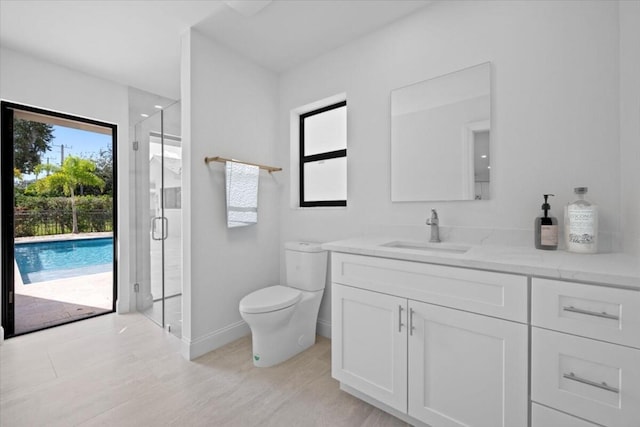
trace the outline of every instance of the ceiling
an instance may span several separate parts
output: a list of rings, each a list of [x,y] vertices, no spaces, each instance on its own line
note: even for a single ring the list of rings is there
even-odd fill
[[[0,0],[0,45],[93,75],[173,99],[180,99],[180,36],[190,27],[276,72],[280,72],[362,36],[429,4],[429,0],[215,0],[128,0],[69,0]]]
[[[405,16],[430,3],[425,0],[291,0],[275,0],[258,13],[248,17],[235,12],[229,8],[225,8],[211,15],[195,26],[197,30],[215,40],[230,47],[269,69],[276,71],[283,71],[287,69],[351,41]]]

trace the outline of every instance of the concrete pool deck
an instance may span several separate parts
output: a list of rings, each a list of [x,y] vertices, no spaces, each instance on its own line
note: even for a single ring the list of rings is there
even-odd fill
[[[15,294],[15,324],[14,333],[18,334],[64,323],[106,312],[111,311],[113,306],[113,272],[107,272],[39,282],[24,285],[17,264],[15,264],[14,286]],[[14,243],[39,242],[111,237],[112,233],[87,233],[72,235],[59,235],[16,238]]]
[[[15,244],[21,243],[40,242],[62,241],[71,240],[91,239],[98,238],[105,238],[114,236],[112,232],[97,232],[95,233],[62,234],[52,235],[35,236],[23,237],[17,237],[13,240]]]

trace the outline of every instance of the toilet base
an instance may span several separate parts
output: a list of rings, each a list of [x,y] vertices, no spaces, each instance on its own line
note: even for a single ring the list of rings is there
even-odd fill
[[[315,329],[313,334],[300,334],[297,338],[285,333],[272,334],[266,337],[267,339],[261,340],[260,336],[252,335],[252,358],[254,366],[259,367],[270,367],[281,363],[301,352],[311,347],[315,342]]]
[[[316,325],[318,312],[323,293],[322,291],[304,292],[301,300],[295,305],[276,312],[257,314],[241,313],[244,319],[250,327],[252,332],[252,359],[255,367],[269,367],[281,363],[312,346],[316,340]],[[291,310],[291,314],[286,313]]]

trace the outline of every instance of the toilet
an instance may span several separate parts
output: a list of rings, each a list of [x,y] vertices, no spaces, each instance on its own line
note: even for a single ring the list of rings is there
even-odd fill
[[[240,301],[239,308],[241,316],[251,329],[252,339],[253,362],[256,367],[267,367],[279,364],[315,344],[317,317],[325,286],[327,267],[327,253],[318,243],[296,242],[286,242],[285,246],[286,284],[267,287],[248,294]]]

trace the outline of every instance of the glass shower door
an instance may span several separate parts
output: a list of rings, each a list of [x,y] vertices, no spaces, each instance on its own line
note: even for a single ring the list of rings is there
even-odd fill
[[[137,143],[135,180],[136,178],[136,195],[137,263],[136,276],[137,288],[136,299],[137,309],[159,325],[177,336],[181,336],[182,316],[182,273],[181,264],[182,220],[181,197],[182,156],[180,133],[180,103],[175,103],[159,111],[135,126],[135,136]]]

